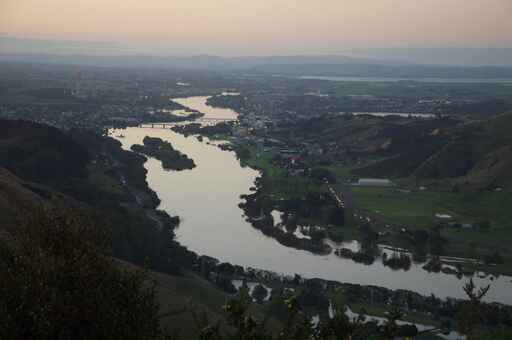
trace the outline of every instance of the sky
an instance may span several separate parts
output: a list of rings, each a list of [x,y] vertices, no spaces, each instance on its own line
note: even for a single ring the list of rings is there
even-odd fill
[[[512,47],[512,0],[267,0],[251,1],[247,0],[0,0],[0,37],[50,39],[85,42],[122,49],[152,50],[156,53],[179,54],[212,54],[228,56],[243,55],[328,54],[358,48],[421,47]]]

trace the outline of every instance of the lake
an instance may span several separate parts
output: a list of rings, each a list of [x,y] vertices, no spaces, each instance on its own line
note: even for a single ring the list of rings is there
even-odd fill
[[[176,231],[177,239],[181,244],[201,255],[208,255],[230,263],[273,271],[292,275],[296,273],[308,278],[319,278],[366,285],[374,285],[395,289],[406,289],[426,295],[434,294],[439,297],[465,297],[462,287],[468,278],[459,279],[453,275],[441,273],[430,273],[422,269],[420,265],[412,264],[409,271],[399,270],[395,271],[383,265],[381,260],[377,259],[372,265],[359,264],[347,259],[340,258],[333,253],[323,256],[283,246],[275,240],[264,235],[244,219],[244,212],[237,206],[241,202],[240,195],[249,193],[249,188],[253,186],[259,172],[250,168],[242,168],[233,151],[223,151],[215,145],[209,144],[207,137],[201,142],[194,136],[185,137],[168,129],[134,128],[121,131],[125,138],[117,138],[127,150],[134,144],[140,144],[145,136],[159,137],[170,142],[178,150],[186,154],[196,162],[196,168],[179,172],[164,170],[158,160],[151,158],[144,164],[148,171],[147,178],[149,185],[158,195],[161,200],[160,208],[172,215],[180,215],[181,223]],[[488,301],[498,301],[503,303],[512,304],[511,277],[501,276],[492,281],[487,278],[481,278],[475,276],[474,280],[477,285],[491,284],[491,289],[486,297]],[[237,115],[233,110],[213,108],[205,104],[207,97],[193,97],[173,100],[192,109],[203,112],[209,118],[231,118]],[[113,135],[118,135],[120,131],[114,131]],[[347,245],[355,246],[353,242]]]

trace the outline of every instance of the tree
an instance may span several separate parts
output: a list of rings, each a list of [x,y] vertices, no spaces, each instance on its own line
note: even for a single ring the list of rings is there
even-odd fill
[[[0,262],[0,331],[0,339],[157,339],[165,337],[159,326],[159,308],[155,300],[154,286],[148,284],[144,273],[123,267],[108,256],[110,244],[107,230],[80,213],[64,208],[42,208],[27,217],[24,222],[9,231],[13,240],[7,243],[1,241]]]
[[[463,288],[469,300],[463,303],[457,315],[458,327],[460,333],[466,335],[467,339],[468,340],[478,339],[477,329],[481,322],[482,318],[482,298],[486,295],[490,288],[490,285],[477,289],[472,279],[463,287]]]
[[[311,228],[310,235],[312,242],[319,244],[327,237],[325,230],[313,228]]]
[[[501,253],[497,250],[492,253],[484,257],[484,261],[489,264],[502,264],[504,261]]]
[[[231,276],[235,274],[235,267],[229,263],[222,263],[217,266],[217,272],[222,275]]]
[[[489,220],[482,220],[477,223],[478,228],[485,231],[489,230],[491,228],[491,224]]]
[[[345,219],[344,210],[341,208],[335,207],[331,212],[329,218],[329,223],[330,223],[337,226],[343,226],[345,223]]]
[[[331,339],[350,340],[357,336],[362,336],[363,338],[367,338],[366,334],[366,329],[364,325],[365,318],[362,314],[357,319],[352,320],[346,315],[343,308],[337,308],[334,313],[333,317],[326,321],[320,323],[318,330],[318,334],[317,339]]]
[[[251,150],[246,147],[240,147],[237,151],[236,153],[239,160],[244,161],[248,160],[251,156]]]
[[[267,289],[263,286],[261,284],[257,284],[254,288],[253,293],[252,291],[252,296],[258,304],[259,303],[263,303],[266,298],[268,294]]]
[[[313,168],[310,173],[310,177],[319,181],[326,181],[329,183],[336,183],[336,176],[330,170],[323,168]]]

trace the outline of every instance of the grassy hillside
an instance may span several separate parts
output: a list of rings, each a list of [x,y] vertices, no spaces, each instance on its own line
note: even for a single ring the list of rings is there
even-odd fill
[[[22,211],[31,209],[42,201],[38,195],[26,188],[24,184],[20,179],[4,168],[0,168],[0,211],[2,212],[0,215],[0,226],[14,223],[17,215]]]
[[[488,121],[474,121],[450,126],[434,120],[429,123],[406,123],[401,126],[395,125],[393,129],[386,123],[370,124],[362,133],[358,132],[353,138],[361,140],[361,145],[366,145],[376,160],[372,162],[370,156],[360,152],[358,156],[366,160],[364,165],[352,170],[353,174],[368,177],[387,177],[398,178],[411,176],[422,179],[454,179],[467,186],[471,189],[490,189],[502,186],[509,187],[512,183],[509,169],[512,169],[512,137],[510,133],[512,126],[512,112],[498,116]],[[372,129],[377,131],[373,137],[369,137],[367,132]]]
[[[20,121],[2,121],[0,126],[0,244],[12,238],[12,233],[25,217],[42,206],[73,206],[107,229],[112,241],[110,248],[114,255],[139,265],[147,265],[155,269],[167,272],[176,272],[188,256],[188,252],[172,240],[173,219],[153,209],[158,202],[155,194],[148,189],[145,179],[144,157],[121,149],[119,142],[83,131],[64,133],[48,126]],[[157,283],[157,300],[163,314],[170,313],[161,320],[170,329],[182,329],[182,339],[188,339],[197,335],[192,312],[192,306],[205,313],[214,321],[218,320],[227,296],[206,281],[194,275],[177,276],[151,271],[149,278]],[[121,262],[134,269],[141,268]]]
[[[450,141],[437,152],[431,156],[414,172],[415,176],[429,178],[464,177],[464,183],[481,188],[485,188],[510,185],[510,171],[512,163],[512,138],[509,131],[512,126],[512,113],[507,113],[488,121],[468,123],[449,132],[452,136]]]
[[[164,212],[154,211],[159,202],[155,192],[148,187],[146,180],[145,157],[122,149],[120,142],[91,132],[74,130],[65,132],[45,125],[24,121],[0,120],[0,166],[19,178],[19,182],[6,179],[5,183],[20,183],[19,197],[40,197],[48,202],[55,195],[66,198],[62,200],[87,210],[99,220],[110,227],[112,235],[112,248],[114,256],[142,265],[147,259],[153,268],[169,272],[178,270],[180,261],[188,261],[189,253],[172,240],[174,227],[179,223],[178,218],[172,218]],[[3,219],[12,221],[17,213],[23,216],[22,209],[23,205],[12,199],[2,203],[7,207]],[[173,254],[175,261],[167,261],[166,256]],[[8,206],[17,207],[17,212]]]
[[[222,312],[222,307],[226,302],[229,296],[225,293],[212,286],[209,282],[191,273],[181,276],[171,275],[153,271],[147,271],[147,276],[148,282],[154,282],[156,293],[156,299],[160,307],[160,313],[162,326],[170,331],[178,331],[181,339],[193,339],[198,337],[199,326],[194,319],[194,312],[198,315],[206,315],[212,324],[220,321],[224,323],[226,321]],[[123,261],[116,261],[120,266],[134,271],[143,270],[142,268]]]
[[[60,182],[65,178],[82,176],[84,167],[90,160],[90,156],[85,148],[81,146],[58,129],[24,121],[0,120],[0,165],[26,180],[50,183]]]

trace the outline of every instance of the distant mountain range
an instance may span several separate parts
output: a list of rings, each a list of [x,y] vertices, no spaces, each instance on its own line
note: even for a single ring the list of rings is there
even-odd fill
[[[85,66],[159,68],[166,69],[189,70],[225,71],[258,74],[296,76],[326,76],[367,77],[414,78],[426,78],[430,77],[445,78],[512,78],[512,67],[501,66],[483,66],[477,67],[400,64],[341,56],[301,56],[279,57],[246,57],[228,58],[213,56],[168,57],[134,55],[112,56],[78,55],[22,54],[0,54],[0,62],[15,62],[76,65]]]
[[[381,49],[351,50],[339,55],[311,55],[226,57],[207,55],[178,56],[164,55],[152,50],[142,53],[138,50],[123,48],[107,43],[92,43],[0,37],[0,61],[38,63],[69,64],[87,66],[120,67],[145,67],[175,69],[191,69],[221,71],[239,71],[251,73],[274,74],[297,76],[339,76],[406,77],[495,78],[512,78],[512,48],[490,49]]]
[[[368,58],[400,60],[406,62],[412,62],[418,64],[441,65],[476,66],[512,66],[512,48],[375,48],[371,49],[358,49],[349,51],[351,56],[363,56]]]

